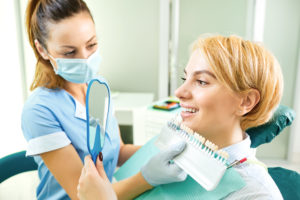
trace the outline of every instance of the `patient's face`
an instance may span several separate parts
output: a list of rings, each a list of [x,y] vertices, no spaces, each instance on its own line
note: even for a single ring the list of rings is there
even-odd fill
[[[224,131],[229,131],[234,128],[234,126],[237,122],[238,118],[236,115],[238,106],[240,101],[237,95],[234,94],[217,80],[208,63],[205,59],[200,50],[197,50],[193,52],[185,69],[185,76],[183,77],[184,83],[176,90],[175,94],[180,100],[181,105],[183,108],[181,115],[183,120],[183,124],[189,127],[195,131],[205,136],[213,134],[220,134]]]

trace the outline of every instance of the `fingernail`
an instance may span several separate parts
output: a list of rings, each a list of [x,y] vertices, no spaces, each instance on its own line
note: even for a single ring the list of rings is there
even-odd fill
[[[98,156],[101,162],[102,160],[103,162],[103,155],[101,151]]]

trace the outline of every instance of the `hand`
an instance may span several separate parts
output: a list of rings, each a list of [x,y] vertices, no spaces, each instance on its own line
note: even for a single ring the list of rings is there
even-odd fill
[[[105,200],[116,200],[117,198],[109,180],[108,179],[104,170],[102,161],[101,161],[97,157],[96,166],[94,164],[90,156],[86,156],[84,164],[77,188],[77,195],[79,199],[84,200],[92,200],[96,199]]]
[[[161,184],[165,184],[173,182],[178,182],[186,180],[187,174],[173,162],[171,161],[175,156],[180,154],[184,149],[186,145],[185,141],[180,141],[167,149],[160,152],[149,160],[147,164],[141,168],[141,172],[143,176],[148,183],[153,186],[156,186]]]

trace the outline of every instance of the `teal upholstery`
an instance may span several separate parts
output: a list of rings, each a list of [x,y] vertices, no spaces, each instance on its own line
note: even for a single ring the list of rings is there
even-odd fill
[[[275,167],[273,168],[268,168],[268,171],[271,176],[275,182],[281,192],[282,196],[283,196],[284,200],[293,200],[300,199],[300,174],[294,171],[286,169],[279,167]]]
[[[275,112],[273,116],[269,122],[260,126],[251,128],[246,130],[246,131],[249,135],[251,140],[251,148],[255,148],[262,144],[271,142],[285,127],[290,125],[294,119],[295,117],[295,113],[293,110],[286,106],[280,105]]]
[[[25,157],[25,151],[21,151],[7,156],[0,159],[0,183],[9,178],[20,173],[35,170],[37,170],[37,165],[34,161],[32,157]]]

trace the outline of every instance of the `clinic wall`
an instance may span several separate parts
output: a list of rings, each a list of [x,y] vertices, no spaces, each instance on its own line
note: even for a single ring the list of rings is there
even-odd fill
[[[112,90],[124,92],[149,92],[154,93],[157,97],[158,87],[159,32],[159,0],[131,0],[127,1],[113,0],[85,0],[92,12],[96,25],[97,32],[100,43],[100,48],[103,61],[102,62],[100,72],[108,81]]]
[[[179,86],[182,82],[180,78],[182,77],[184,69],[188,61],[190,53],[190,46],[200,35],[208,33],[229,35],[234,34],[244,37],[251,35],[247,31],[249,21],[248,17],[251,16],[252,11],[250,6],[253,1],[249,0],[248,1],[232,0],[223,1],[217,0],[213,0],[209,1],[205,0],[187,0],[185,1],[180,1],[180,11],[179,32],[178,67],[178,76],[177,85]]]
[[[100,72],[108,81],[113,91],[128,92],[150,92],[157,96],[158,88],[158,69],[159,47],[159,0],[154,0],[150,1],[144,0],[132,0],[128,1],[112,0],[108,1],[104,0],[85,0],[92,13],[96,25],[96,29],[102,58]],[[24,49],[26,68],[26,81],[28,88],[27,92],[30,94],[29,87],[33,79],[36,61],[34,54],[29,44],[25,30],[24,22],[22,22],[23,30]],[[27,1],[19,0],[21,7],[21,16],[24,21],[25,12]]]
[[[284,78],[284,94],[281,103],[290,107],[293,108],[294,102],[295,87],[297,71],[300,31],[300,0],[267,0],[265,17],[264,42],[265,46],[272,51],[277,58],[281,66]],[[286,159],[289,144],[290,128],[287,128],[269,144],[262,145],[257,151],[258,157],[277,158]]]
[[[16,11],[15,2],[10,0],[0,1],[0,25],[1,29],[0,34],[0,48],[1,70],[0,76],[1,94],[0,107],[1,111],[0,120],[1,129],[0,136],[0,158],[14,152],[24,150],[26,147],[26,142],[22,135],[21,126],[21,114],[23,103],[23,97],[21,71],[21,67],[22,63],[20,58],[18,29],[16,21],[18,21]]]

